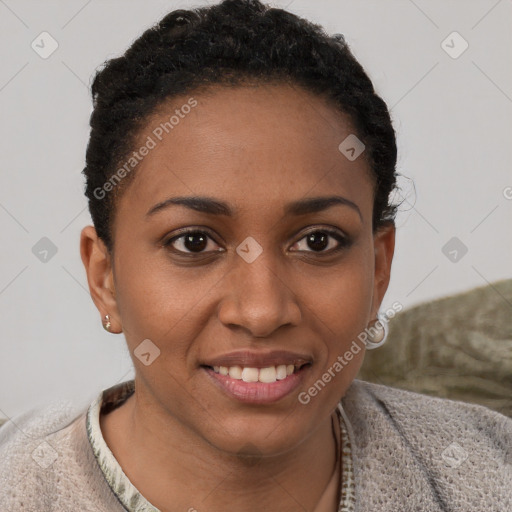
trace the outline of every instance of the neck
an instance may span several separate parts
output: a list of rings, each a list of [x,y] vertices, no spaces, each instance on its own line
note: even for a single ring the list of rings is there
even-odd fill
[[[326,418],[315,432],[293,450],[272,457],[238,456],[219,450],[169,414],[159,415],[148,411],[146,404],[138,400],[135,392],[124,404],[108,414],[100,416],[101,429],[106,442],[130,480],[146,499],[163,512],[175,510],[206,512],[212,510],[225,510],[227,504],[240,512],[254,512],[268,509],[283,512],[302,512],[306,510],[314,510],[336,468],[336,443],[332,430],[332,415]]]

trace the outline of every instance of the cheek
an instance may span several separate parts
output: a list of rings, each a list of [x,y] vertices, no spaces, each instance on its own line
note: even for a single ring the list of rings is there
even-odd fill
[[[120,256],[116,264],[116,295],[118,307],[128,345],[132,351],[143,339],[150,339],[162,350],[162,354],[171,351],[175,355],[186,349],[186,343],[190,338],[189,329],[199,327],[193,315],[201,309],[201,302],[205,297],[209,288],[191,268],[172,267],[164,258],[148,258],[141,254],[132,253],[128,256]],[[163,342],[166,340],[173,340],[171,344]]]
[[[370,320],[370,313],[373,293],[374,269],[372,262],[373,255],[372,251],[365,248],[358,249],[354,248],[341,265],[335,269],[330,269],[329,273],[312,287],[313,292],[309,302],[309,306],[314,314],[310,315],[314,324],[314,331],[320,334],[319,338],[323,340],[322,349],[320,356],[322,371],[326,371],[330,368],[340,377],[340,381],[349,384],[358,372],[364,357],[364,343],[358,338],[367,326]],[[332,369],[333,364],[338,361],[336,368]],[[343,359],[340,364],[339,356]]]
[[[311,278],[302,281],[304,287],[301,296],[307,299],[308,306],[314,313],[319,322],[338,342],[358,335],[366,326],[369,321],[373,292],[374,275],[373,254],[370,247],[360,243],[348,252],[339,265],[328,268],[322,273],[313,273]]]

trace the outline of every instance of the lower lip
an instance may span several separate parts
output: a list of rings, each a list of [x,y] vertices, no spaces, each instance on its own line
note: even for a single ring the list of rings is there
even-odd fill
[[[245,403],[258,404],[265,404],[275,402],[283,398],[295,390],[301,383],[311,365],[306,365],[296,372],[288,376],[282,380],[278,380],[272,383],[250,382],[246,382],[236,379],[215,372],[210,367],[201,367],[213,380],[216,385],[229,396]]]

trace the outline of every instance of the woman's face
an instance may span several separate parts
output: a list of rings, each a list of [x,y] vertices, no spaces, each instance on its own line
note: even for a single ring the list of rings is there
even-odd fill
[[[136,166],[136,175],[119,200],[115,217],[112,267],[105,266],[105,288],[93,294],[101,313],[110,315],[114,329],[123,329],[136,370],[137,393],[155,416],[173,418],[218,449],[240,454],[248,446],[262,454],[274,454],[293,448],[307,438],[328,417],[357,374],[364,357],[364,348],[353,352],[352,359],[333,372],[334,366],[375,316],[388,284],[394,245],[394,228],[372,235],[373,184],[363,155],[351,161],[337,148],[353,131],[347,118],[321,99],[297,87],[266,85],[257,87],[217,88],[173,100],[151,118],[140,136],[138,149],[145,144],[151,148]],[[299,399],[330,369],[331,379],[309,401]],[[283,365],[310,363],[295,374],[283,379]],[[235,366],[270,370],[244,370],[244,380],[260,377],[274,383],[244,382]],[[204,198],[204,203],[174,204],[170,201],[185,197]],[[232,378],[221,374],[217,366],[231,367]],[[170,126],[162,127],[174,113],[177,117]],[[335,196],[343,199],[323,202]]]

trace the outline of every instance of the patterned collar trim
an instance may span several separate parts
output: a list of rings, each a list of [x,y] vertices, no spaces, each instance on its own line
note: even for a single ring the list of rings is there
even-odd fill
[[[341,460],[341,491],[340,502],[338,512],[354,512],[356,503],[355,484],[353,464],[352,444],[354,437],[352,427],[340,401],[337,407],[338,416],[340,421],[341,439],[341,451],[342,455]]]
[[[120,465],[103,438],[99,422],[100,411],[110,411],[129,397],[135,391],[134,380],[119,384],[101,392],[94,402],[90,406],[87,413],[86,425],[88,438],[98,463],[108,484],[118,499],[128,512],[161,512],[148,502],[131,482],[123,471]]]
[[[100,426],[100,412],[106,413],[114,409],[132,395],[135,389],[135,383],[133,379],[116,385],[101,392],[88,408],[86,420],[87,435],[93,451],[103,475],[115,495],[128,512],[161,512],[146,500],[128,478],[103,438]],[[350,424],[340,402],[336,410],[339,420],[341,436],[341,493],[338,512],[355,512],[355,491],[352,454],[352,441],[353,435],[351,431]]]

